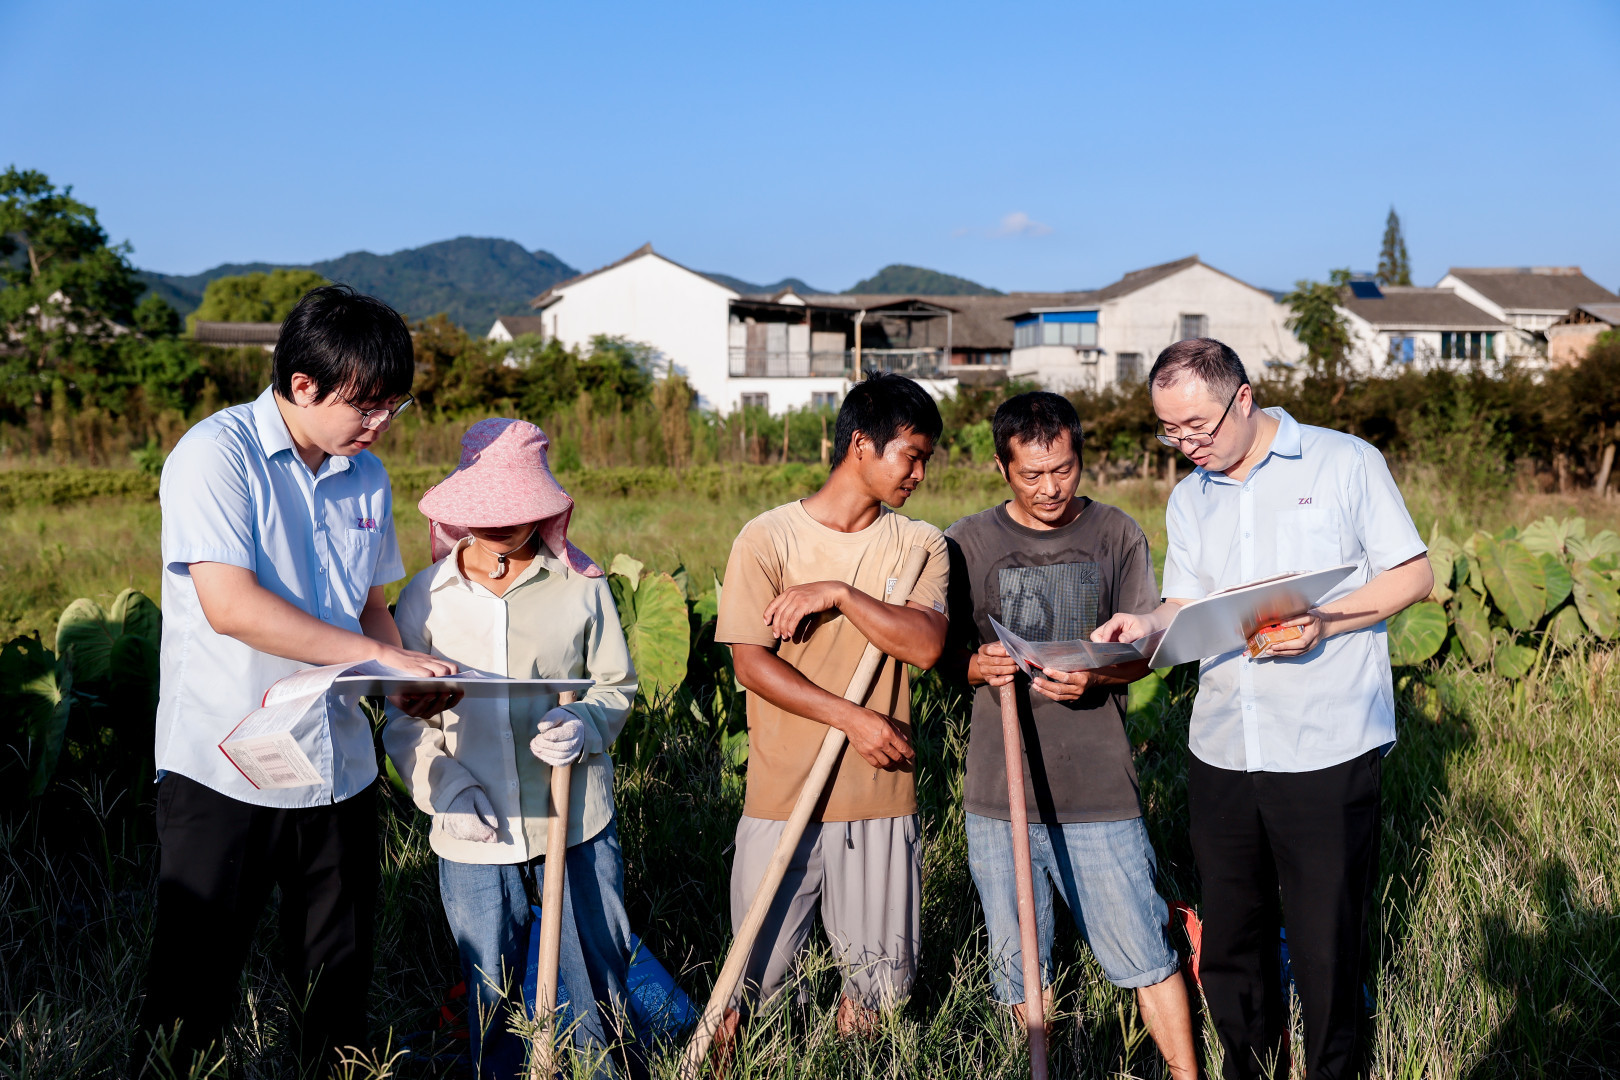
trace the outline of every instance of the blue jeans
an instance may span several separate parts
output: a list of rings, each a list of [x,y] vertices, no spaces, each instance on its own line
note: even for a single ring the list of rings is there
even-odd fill
[[[543,880],[543,857],[526,864],[469,864],[440,859],[440,890],[446,916],[458,946],[468,989],[468,1015],[472,1055],[481,1080],[510,1080],[523,1074],[527,1042],[511,1031],[508,1008],[522,1014],[522,992],[532,915],[525,875],[537,884]],[[623,862],[615,824],[611,822],[600,834],[567,850],[559,977],[571,991],[575,1048],[599,1055],[631,1036],[619,1034],[620,1017],[629,1016],[626,983],[630,951],[630,923],[623,902]]]
[[[1060,889],[1078,930],[1091,948],[1109,981],[1125,989],[1152,986],[1178,972],[1178,959],[1167,939],[1168,906],[1155,889],[1156,860],[1141,817],[1128,820],[1047,825],[1033,822],[1029,828],[1042,980],[1044,986],[1052,983],[1051,949],[1055,931],[1053,887]],[[988,932],[994,999],[1006,1005],[1025,1000],[1010,822],[969,813],[966,820],[971,872],[980,895]]]

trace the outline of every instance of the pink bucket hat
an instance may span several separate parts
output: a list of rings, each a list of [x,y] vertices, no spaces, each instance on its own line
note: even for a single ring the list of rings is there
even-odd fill
[[[431,557],[435,562],[447,555],[458,540],[468,535],[468,528],[501,528],[538,521],[540,538],[554,555],[565,558],[572,569],[588,577],[601,577],[604,571],[566,538],[567,530],[574,503],[549,470],[547,455],[550,440],[539,427],[517,419],[490,419],[475,424],[462,439],[460,465],[443,481],[428,490],[417,505],[430,524]]]

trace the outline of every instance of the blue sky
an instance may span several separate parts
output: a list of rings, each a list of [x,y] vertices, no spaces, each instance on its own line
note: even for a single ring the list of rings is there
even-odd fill
[[[930,266],[1006,289],[1080,289],[1189,252],[1258,285],[1280,288],[1338,265],[1372,269],[1387,208],[1401,212],[1418,282],[1431,285],[1450,265],[1578,264],[1610,289],[1620,284],[1620,5],[1610,1],[1210,5],[1189,3],[715,5],[569,4],[123,4],[54,0],[0,0],[0,63],[8,93],[0,118],[0,163],[41,169],[98,208],[111,236],[133,243],[138,266],[186,274],[226,261],[311,261],[359,249],[386,252],[459,235],[505,236],[591,269],[648,242],[683,264],[765,282],[789,274],[838,290],[892,261]]]

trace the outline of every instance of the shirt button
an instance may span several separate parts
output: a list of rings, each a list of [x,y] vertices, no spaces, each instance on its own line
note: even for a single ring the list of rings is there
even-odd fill
[[[326,569],[323,565],[323,567],[319,568],[319,573],[324,575],[326,573]]]
[[[512,781],[508,783],[510,789],[517,789],[518,785],[517,781]]]
[[[1251,533],[1247,531],[1243,534],[1245,538],[1249,538],[1251,537]]]

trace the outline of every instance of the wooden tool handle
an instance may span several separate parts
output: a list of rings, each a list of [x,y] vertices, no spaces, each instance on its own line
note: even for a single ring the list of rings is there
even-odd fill
[[[696,1078],[706,1058],[715,1033],[735,993],[757,937],[796,848],[844,748],[847,736],[840,730],[829,727],[817,757],[790,814],[747,913],[733,941],[703,1013],[684,1053],[682,1076],[688,1080]],[[865,700],[885,655],[869,641],[845,692],[844,699],[859,704]],[[905,605],[927,561],[927,550],[919,546],[909,550],[895,585],[884,602]]]
[[[558,992],[560,948],[570,807],[572,764],[551,767],[550,792],[552,814],[549,820],[541,903],[542,911],[536,992],[536,1027],[532,1042],[530,1080],[550,1080],[554,1073],[554,1034]],[[572,690],[559,693],[558,705],[573,703],[578,697]]]
[[[1044,1006],[1027,805],[1024,781],[1024,755],[1015,684],[1010,682],[999,689],[1005,762],[1008,781],[1009,802],[1018,920],[1020,935],[1025,1014],[1033,1080],[1046,1080],[1048,1069]]]

